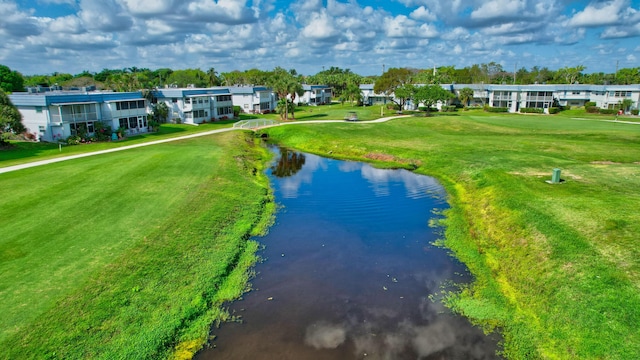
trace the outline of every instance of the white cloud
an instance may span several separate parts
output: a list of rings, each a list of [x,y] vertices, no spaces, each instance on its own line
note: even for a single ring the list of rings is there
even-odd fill
[[[582,11],[576,13],[572,18],[567,21],[567,26],[578,27],[593,27],[616,24],[620,19],[620,14],[623,9],[628,6],[628,0],[611,0],[613,1],[599,2],[594,2],[590,4]]]
[[[386,36],[393,38],[415,37],[424,38],[432,38],[438,35],[438,33],[434,26],[427,24],[421,24],[403,15],[399,15],[393,18],[385,18],[383,26]]]
[[[122,1],[131,13],[138,15],[160,15],[165,14],[176,8],[175,0],[122,0]]]
[[[471,19],[480,19],[482,20],[487,19],[509,17],[518,15],[525,9],[526,1],[522,0],[490,0],[492,1],[485,2],[477,9],[470,14]]]
[[[419,21],[432,22],[437,20],[437,16],[428,9],[423,6],[421,6],[412,12],[411,11],[410,17],[414,19]]]
[[[306,38],[310,39],[319,40],[323,40],[335,38],[339,33],[334,27],[332,19],[327,14],[324,10],[318,13],[313,13],[309,22],[301,31],[301,35]]]
[[[56,33],[60,33],[79,34],[86,31],[81,20],[77,16],[73,15],[61,17],[52,20],[49,24],[49,31]]]
[[[128,30],[133,24],[133,20],[129,15],[124,13],[123,7],[113,0],[80,0],[80,10],[78,15],[87,29],[93,29],[101,31],[113,32],[120,32]]]
[[[213,22],[228,24],[238,24],[254,22],[258,20],[258,13],[256,9],[252,9],[246,6],[247,0],[197,0],[187,4],[187,11],[190,18],[202,21]]]

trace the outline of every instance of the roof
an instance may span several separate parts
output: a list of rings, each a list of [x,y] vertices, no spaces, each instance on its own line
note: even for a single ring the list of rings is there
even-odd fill
[[[176,98],[187,97],[197,95],[220,95],[231,94],[228,87],[216,87],[214,88],[166,88],[158,89],[154,90],[154,96],[161,98]]]
[[[34,93],[14,93],[9,96],[13,104],[17,106],[38,106],[61,105],[68,105],[88,103],[102,103],[111,101],[128,100],[134,100],[143,99],[141,92],[105,92],[97,91],[93,92],[73,91],[52,91],[54,92]]]

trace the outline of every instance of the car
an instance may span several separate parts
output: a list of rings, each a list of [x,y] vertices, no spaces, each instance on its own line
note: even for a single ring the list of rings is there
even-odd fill
[[[348,112],[346,116],[345,114],[345,120],[348,121],[358,121],[358,116],[356,112]]]

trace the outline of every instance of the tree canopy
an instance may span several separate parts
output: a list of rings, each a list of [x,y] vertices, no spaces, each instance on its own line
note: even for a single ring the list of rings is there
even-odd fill
[[[24,80],[23,76],[19,72],[13,71],[8,67],[4,65],[0,65],[0,88],[5,92],[24,91]]]
[[[6,93],[2,90],[0,90],[0,144],[2,145],[6,144],[6,135],[9,133],[21,133],[26,130],[22,122],[22,116],[15,106],[13,104]]]
[[[438,84],[429,84],[427,85],[416,87],[413,98],[416,103],[422,103],[427,109],[427,113],[435,105],[440,101],[444,102],[452,98],[453,98],[453,94],[444,89]]]

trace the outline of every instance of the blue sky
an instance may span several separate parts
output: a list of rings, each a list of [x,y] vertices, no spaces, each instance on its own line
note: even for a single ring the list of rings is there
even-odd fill
[[[560,0],[375,0],[369,1],[339,0],[0,0],[0,63],[27,75],[59,72],[78,73],[84,70],[98,72],[104,68],[142,67],[153,69],[168,67],[175,69],[194,68],[208,69],[212,67],[221,72],[254,68],[269,70],[277,66],[294,69],[303,74],[312,74],[332,66],[346,68],[363,75],[380,74],[383,67],[431,68],[435,66],[452,65],[460,68],[478,63],[498,62],[506,69],[537,66],[555,69],[567,66],[585,65],[587,72],[614,72],[617,67],[640,67],[640,0],[602,0],[582,1]]]

